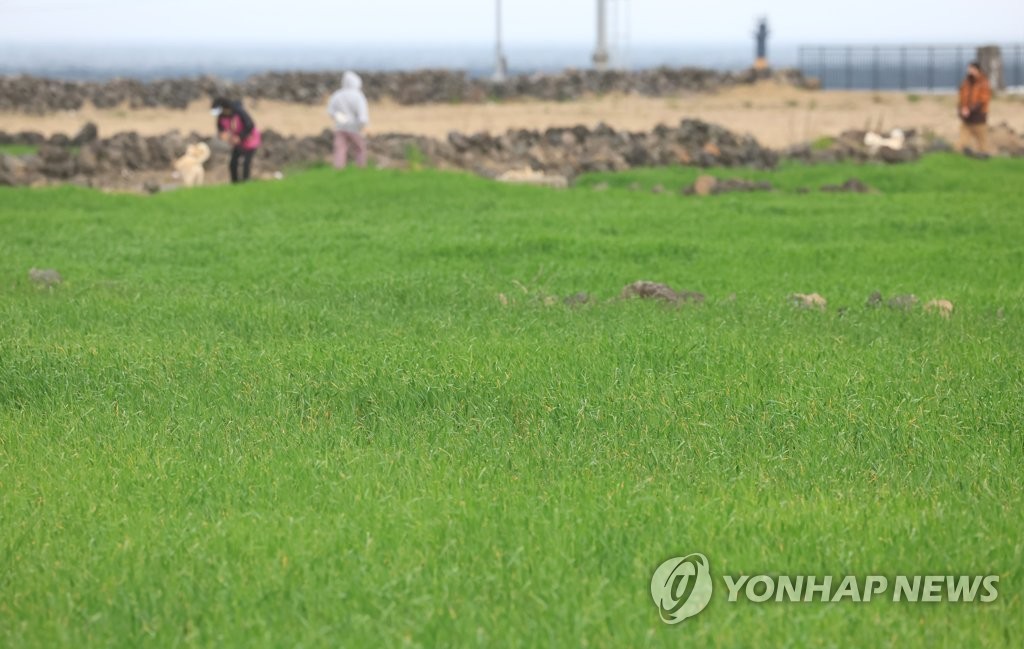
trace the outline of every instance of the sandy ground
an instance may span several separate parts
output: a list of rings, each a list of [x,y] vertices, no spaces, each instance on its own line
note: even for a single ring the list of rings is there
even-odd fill
[[[801,90],[768,82],[756,86],[733,88],[719,93],[660,98],[613,96],[570,102],[523,101],[502,103],[401,106],[389,102],[371,105],[371,133],[400,132],[444,138],[451,130],[502,132],[510,128],[542,129],[553,126],[595,125],[602,121],[618,129],[648,130],[660,123],[673,124],[686,117],[710,121],[739,132],[752,134],[763,144],[777,148],[836,134],[848,128],[881,127],[928,128],[953,140],[958,131],[953,94],[915,95],[903,92],[837,91],[817,92]],[[85,122],[94,121],[104,136],[131,129],[150,136],[172,130],[208,132],[214,127],[206,102],[198,102],[185,111],[165,109],[130,110],[126,109],[98,110],[90,106],[82,110],[43,116],[0,113],[0,130],[74,134]],[[318,133],[329,125],[323,107],[264,101],[248,105],[259,126],[286,134],[305,135]],[[992,123],[1007,122],[1018,131],[1024,131],[1024,97],[996,98],[991,109]]]

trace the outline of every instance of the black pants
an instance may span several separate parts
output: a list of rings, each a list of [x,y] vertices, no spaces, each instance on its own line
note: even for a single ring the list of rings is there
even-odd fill
[[[233,147],[232,154],[230,160],[230,174],[232,183],[244,182],[250,178],[252,160],[255,154],[256,150],[245,150],[239,147]],[[241,176],[239,173],[239,165],[240,161],[242,165]]]

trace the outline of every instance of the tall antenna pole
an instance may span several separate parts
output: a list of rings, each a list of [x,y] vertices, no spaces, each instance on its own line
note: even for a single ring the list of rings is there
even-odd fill
[[[597,43],[593,58],[594,67],[599,71],[603,71],[607,70],[610,56],[609,55],[607,40],[607,0],[597,0]]]
[[[494,82],[504,82],[507,77],[507,61],[504,55],[502,39],[502,0],[496,0],[496,31],[495,70],[493,76]]]

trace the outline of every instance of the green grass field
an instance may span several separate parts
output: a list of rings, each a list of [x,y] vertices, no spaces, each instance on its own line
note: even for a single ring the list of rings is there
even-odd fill
[[[773,180],[781,192],[699,198],[625,191],[631,183],[679,188],[699,172],[680,168],[591,176],[567,192],[508,186],[454,173],[315,170],[278,182],[140,196],[106,195],[82,189],[0,190],[0,647],[365,647],[405,646],[1024,647],[1024,183],[1024,162],[936,156],[906,167],[788,167],[776,173],[720,172]],[[1000,575],[998,600],[982,603],[729,603],[719,581],[709,609],[678,626],[663,625],[649,593],[652,572],[663,560],[694,551],[708,555],[714,575]],[[707,293],[706,305],[681,307],[614,299],[624,285],[640,278]],[[953,318],[863,307],[872,290],[952,300]],[[852,175],[880,190],[870,195],[795,194]],[[59,268],[66,282],[50,291],[31,286],[26,273],[31,266]],[[793,291],[822,293],[830,302],[825,313],[793,309],[785,299]],[[575,309],[544,298],[589,291],[597,302]]]

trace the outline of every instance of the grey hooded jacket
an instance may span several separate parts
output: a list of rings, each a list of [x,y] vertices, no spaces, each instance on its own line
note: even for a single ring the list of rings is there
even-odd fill
[[[350,71],[343,74],[342,88],[332,94],[328,102],[327,112],[333,121],[335,130],[357,133],[362,131],[369,122],[369,116],[367,99],[362,91],[362,79],[355,73]]]

